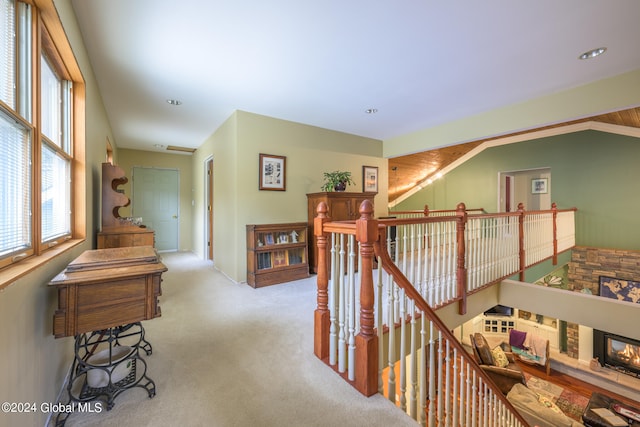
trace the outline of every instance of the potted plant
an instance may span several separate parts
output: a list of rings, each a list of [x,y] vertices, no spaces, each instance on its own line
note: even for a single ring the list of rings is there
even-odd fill
[[[354,185],[355,183],[351,176],[351,172],[345,171],[335,171],[331,172],[324,172],[324,183],[322,187],[321,187],[323,191],[331,192],[334,191],[345,191],[347,185],[349,184]]]

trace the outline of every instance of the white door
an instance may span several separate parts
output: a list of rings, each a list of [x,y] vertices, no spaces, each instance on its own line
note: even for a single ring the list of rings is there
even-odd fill
[[[155,247],[160,251],[178,251],[179,203],[179,170],[134,167],[132,177],[133,181],[132,202],[133,217],[142,217],[142,223],[155,231]]]

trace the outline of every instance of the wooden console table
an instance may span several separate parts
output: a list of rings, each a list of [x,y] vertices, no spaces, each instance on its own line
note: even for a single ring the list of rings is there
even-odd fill
[[[66,269],[51,280],[49,285],[58,288],[58,308],[54,314],[53,331],[56,338],[71,336],[152,319],[161,315],[158,298],[161,294],[161,274],[168,269],[160,262],[154,248],[146,246],[92,250],[86,251],[68,265]]]
[[[130,225],[128,226],[104,227],[97,235],[97,248],[100,249],[137,246],[154,246],[155,242],[155,235],[154,230],[145,227]]]
[[[75,336],[75,355],[67,388],[69,403],[84,403],[99,399],[105,400],[107,411],[113,407],[115,398],[125,390],[136,387],[145,388],[150,398],[156,395],[155,383],[147,375],[147,365],[140,352],[151,355],[152,348],[145,335],[141,320],[149,320],[161,315],[158,298],[161,294],[161,274],[168,270],[160,261],[154,249],[149,246],[88,250],[68,265],[66,269],[51,280],[49,285],[58,288],[58,307],[53,318],[53,333],[56,338]],[[56,419],[56,426],[63,426],[70,414],[61,412]]]

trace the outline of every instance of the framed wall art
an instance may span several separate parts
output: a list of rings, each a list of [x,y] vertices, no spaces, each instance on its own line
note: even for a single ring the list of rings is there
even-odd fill
[[[636,303],[640,303],[640,282],[635,281],[604,276],[599,276],[599,290],[600,296],[615,299],[621,301],[626,301]]]
[[[548,179],[546,178],[535,178],[531,180],[532,185],[531,190],[532,194],[546,194],[548,191]]]
[[[363,192],[369,192],[378,193],[378,167],[368,166],[363,166]]]
[[[287,157],[260,153],[259,156],[259,172],[260,176],[259,181],[259,190],[284,191],[286,190],[286,158]]]

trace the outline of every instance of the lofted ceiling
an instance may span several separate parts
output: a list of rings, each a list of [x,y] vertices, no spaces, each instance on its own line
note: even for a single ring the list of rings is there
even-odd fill
[[[496,0],[473,2],[327,0],[322,2],[237,0],[70,0],[79,26],[112,129],[117,147],[161,152],[171,146],[177,149],[197,149],[236,109],[384,141],[452,121],[559,92],[639,69],[640,2],[636,0],[539,0],[531,3]],[[390,159],[389,184],[390,200],[481,141]],[[582,61],[577,58],[582,52],[602,46],[608,47],[602,56]],[[181,105],[169,105],[169,99],[179,100]]]
[[[389,159],[388,165],[389,169],[389,203],[394,201],[427,179],[437,179],[437,174],[455,161],[483,143],[498,138],[496,137],[466,143]],[[640,129],[640,108],[634,108],[581,119],[554,125],[546,126],[532,130],[504,135],[499,138],[529,133],[584,122],[591,121],[635,128]]]

